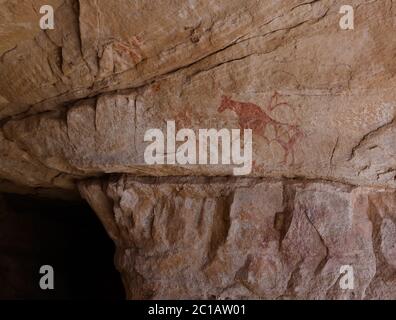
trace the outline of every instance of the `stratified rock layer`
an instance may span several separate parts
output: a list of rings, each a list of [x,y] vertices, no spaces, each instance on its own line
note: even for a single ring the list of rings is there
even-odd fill
[[[175,120],[177,128],[253,129],[253,168],[250,176],[281,178],[285,176],[329,180],[367,186],[395,187],[396,85],[394,51],[395,8],[390,1],[355,1],[355,30],[343,30],[339,27],[341,0],[304,1],[300,0],[276,1],[240,0],[202,1],[164,1],[154,4],[147,0],[107,2],[66,0],[62,3],[54,2],[56,25],[54,30],[41,30],[38,25],[37,0],[31,5],[9,1],[0,12],[19,21],[25,17],[27,27],[11,33],[4,27],[4,43],[0,48],[0,140],[0,179],[37,188],[75,189],[74,180],[110,173],[129,173],[137,175],[196,175],[215,176],[232,174],[232,166],[148,166],[142,157],[149,142],[144,142],[144,134],[148,129],[159,128],[165,130],[166,120]]]
[[[396,192],[387,190],[362,188],[330,183],[281,180],[202,178],[135,178],[123,176],[109,181],[88,181],[80,184],[80,191],[95,210],[117,245],[116,264],[121,273],[129,298],[135,299],[144,298],[156,299],[185,298],[226,299],[241,298],[290,299],[297,298],[308,299],[396,299]],[[341,274],[339,269],[344,265],[352,266],[354,271],[354,289],[342,289],[340,285]]]
[[[117,263],[131,298],[395,298],[396,90],[396,68],[395,51],[396,7],[393,0],[354,0],[354,30],[342,30],[339,25],[343,0],[289,0],[285,1],[239,0],[126,0],[108,1],[48,0],[55,10],[55,30],[40,30],[39,25],[41,0],[0,0],[0,191],[67,196],[78,195],[76,186],[96,211],[118,246]],[[251,129],[253,133],[253,165],[249,178],[196,178],[200,176],[230,176],[234,167],[229,165],[146,165],[144,152],[149,143],[144,141],[145,131],[156,128],[165,130],[166,120],[175,121],[176,129]],[[340,265],[352,264],[355,272],[355,290],[340,290]],[[127,174],[118,180],[109,179],[107,174]],[[164,176],[160,179],[132,178],[138,176]]]

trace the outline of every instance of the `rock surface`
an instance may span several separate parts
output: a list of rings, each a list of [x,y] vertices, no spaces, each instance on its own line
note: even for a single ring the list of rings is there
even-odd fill
[[[271,299],[394,299],[396,295],[396,191],[354,187],[332,183],[285,180],[204,178],[134,178],[123,176],[110,178],[108,182],[99,180],[80,183],[80,191],[94,209],[117,245],[116,264],[121,273],[129,298],[172,299],[178,298],[191,299],[201,298],[232,299],[258,298]],[[354,274],[354,290],[345,290],[340,287],[341,274],[339,269],[345,265],[352,266]]]
[[[396,298],[392,286],[395,280],[396,102],[396,70],[394,30],[396,26],[396,7],[393,0],[350,0],[355,12],[355,30],[343,30],[339,27],[341,0],[308,0],[263,1],[259,0],[149,1],[47,0],[55,8],[55,30],[39,29],[41,1],[35,0],[0,0],[0,156],[0,191],[51,195],[57,197],[77,197],[78,189],[94,208],[118,246],[117,264],[122,271],[130,298],[192,297],[329,298]],[[159,128],[165,131],[166,121],[174,121],[177,128],[253,129],[253,168],[248,178],[231,178],[233,165],[146,165],[143,154],[149,143],[143,141],[147,129]],[[356,265],[356,288],[352,291],[340,291],[338,284],[340,263]],[[109,174],[124,174],[122,180],[109,182]],[[136,176],[164,177],[137,180]]]
[[[61,3],[54,2],[56,22],[55,30],[41,30],[30,22],[18,37],[11,32],[1,48],[0,73],[0,94],[4,100],[0,107],[2,149],[0,173],[2,178],[20,184],[22,176],[26,177],[26,184],[32,187],[74,189],[73,180],[108,173],[125,173],[151,175],[227,175],[231,173],[230,166],[157,167],[144,165],[143,153],[149,143],[143,141],[144,132],[151,128],[164,128],[166,120],[175,120],[178,128],[251,128],[253,132],[253,176],[268,177],[300,177],[331,180],[359,185],[395,187],[395,127],[396,97],[394,92],[396,63],[393,58],[396,47],[392,31],[396,20],[392,3],[355,1],[355,30],[341,30],[339,25],[341,1],[288,1],[264,3],[260,1],[163,1],[161,6],[147,1],[128,1],[106,2],[69,0]],[[2,14],[12,21],[12,16],[34,20],[37,16],[37,2],[28,8],[7,0]],[[218,110],[225,98],[244,107],[238,113],[230,104],[222,113]],[[15,161],[22,156],[27,161]],[[267,125],[268,116],[274,121]]]

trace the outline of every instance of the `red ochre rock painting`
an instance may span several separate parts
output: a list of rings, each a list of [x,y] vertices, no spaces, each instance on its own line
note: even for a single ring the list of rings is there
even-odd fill
[[[267,112],[265,112],[263,108],[253,103],[237,101],[223,95],[218,111],[220,113],[226,110],[230,110],[237,114],[240,129],[252,129],[253,134],[263,137],[268,144],[272,142],[278,143],[284,149],[284,156],[281,163],[286,164],[290,158],[290,165],[295,163],[295,144],[304,137],[304,133],[298,125],[277,121],[268,114],[280,106],[287,106],[291,108],[290,104],[286,102],[279,102],[279,95],[276,91],[272,96],[269,104],[266,108]],[[273,137],[269,137],[266,129],[271,125],[275,133]]]
[[[143,60],[143,56],[141,50],[142,40],[137,36],[133,36],[127,41],[129,42],[117,41],[113,43],[114,49],[118,52],[123,55],[127,55],[135,64],[137,64]]]

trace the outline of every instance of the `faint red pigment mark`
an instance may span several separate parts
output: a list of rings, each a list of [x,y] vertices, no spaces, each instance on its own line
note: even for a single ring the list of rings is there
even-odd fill
[[[284,150],[284,157],[281,163],[286,164],[289,156],[291,156],[291,164],[294,164],[295,160],[295,152],[294,147],[299,140],[304,137],[304,134],[298,125],[280,122],[274,119],[259,106],[255,104],[247,102],[242,102],[233,100],[226,96],[222,96],[221,104],[218,109],[218,112],[223,112],[228,109],[236,113],[238,117],[239,125],[241,129],[252,129],[253,133],[261,136],[268,142],[266,143],[274,142],[278,143]],[[286,102],[279,102],[279,95],[276,91],[272,96],[269,104],[266,109],[270,112],[281,106],[291,106]],[[274,130],[274,138],[270,138],[266,136],[266,130],[268,126],[272,126]],[[285,137],[282,138],[282,132],[286,132]]]
[[[161,84],[159,83],[155,84],[152,86],[153,93],[154,92],[158,92],[160,89],[161,88]]]
[[[278,100],[280,96],[278,92],[276,91],[275,91],[271,98],[270,105],[268,106],[268,110],[271,111],[272,111],[276,108],[283,105],[291,107],[289,103],[285,102],[279,102]]]
[[[192,114],[190,110],[186,108],[184,108],[184,109],[178,112],[175,116],[175,120],[176,128],[187,128],[191,127],[192,123],[191,118],[192,120]]]
[[[126,42],[117,40],[113,44],[114,49],[120,54],[122,55],[126,55],[135,63],[133,64],[137,64],[143,60],[143,56],[142,52],[141,47],[143,43],[141,38],[138,36],[133,36]]]

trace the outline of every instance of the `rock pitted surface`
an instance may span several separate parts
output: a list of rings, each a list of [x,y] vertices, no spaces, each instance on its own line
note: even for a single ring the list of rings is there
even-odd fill
[[[341,7],[346,1],[333,0],[241,1],[237,0],[205,1],[138,1],[53,0],[45,2],[55,8],[55,30],[40,30],[39,25],[41,1],[36,0],[2,0],[0,12],[0,112],[0,191],[45,194],[64,197],[78,196],[78,188],[94,208],[119,247],[117,261],[131,298],[145,297],[356,298],[394,298],[395,267],[396,109],[396,44],[393,31],[396,27],[396,7],[393,0],[372,1],[356,0],[350,2],[355,11],[355,30],[342,30],[339,25]],[[175,121],[177,128],[253,129],[253,168],[248,178],[230,178],[233,169],[228,165],[147,165],[144,160],[144,133],[151,128],[165,129],[166,121]],[[356,287],[353,292],[340,290],[337,285],[340,263],[356,265]],[[119,182],[108,182],[108,174],[125,174]],[[136,176],[163,176],[162,180],[136,180]],[[221,176],[225,178],[200,178],[196,176]]]
[[[244,298],[287,299],[351,299],[394,298],[396,294],[396,223],[396,193],[391,191],[348,186],[337,184],[283,180],[200,178],[148,178],[140,179],[123,176],[113,178],[108,181],[92,181],[82,183],[80,187],[82,194],[96,211],[117,246],[116,264],[122,275],[129,298],[209,298],[227,299]],[[344,265],[352,266],[354,271],[354,290],[344,290],[340,285],[340,268]]]

